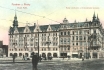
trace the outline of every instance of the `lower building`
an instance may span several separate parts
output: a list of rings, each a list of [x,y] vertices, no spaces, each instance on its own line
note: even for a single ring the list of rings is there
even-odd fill
[[[0,57],[8,57],[8,45],[3,45],[3,41],[0,41]]]

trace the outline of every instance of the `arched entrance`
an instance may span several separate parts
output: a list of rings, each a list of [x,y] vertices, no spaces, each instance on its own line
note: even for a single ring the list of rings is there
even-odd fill
[[[22,55],[22,53],[19,53],[20,58]]]
[[[97,53],[93,53],[93,58],[97,58]]]
[[[46,57],[46,54],[44,53],[42,53],[42,57]]]
[[[25,53],[25,56],[28,57],[28,53]]]
[[[14,54],[10,53],[10,57],[11,56]]]
[[[57,57],[57,53],[53,53],[53,57]]]
[[[47,57],[51,56],[51,53],[49,53],[48,52]]]
[[[15,53],[14,54],[17,58],[17,53]]]
[[[83,52],[83,50],[79,50],[78,53],[78,57],[81,58],[82,58]]]

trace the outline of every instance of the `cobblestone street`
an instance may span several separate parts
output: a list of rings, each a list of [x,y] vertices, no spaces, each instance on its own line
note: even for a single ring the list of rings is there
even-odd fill
[[[104,70],[104,59],[99,59],[97,60],[84,60],[86,61],[77,60],[71,61],[73,60],[65,61],[45,61],[39,62],[38,66],[38,70]],[[31,61],[27,62],[20,62],[12,63],[12,61],[10,62],[4,62],[6,61],[0,63],[0,70],[32,70],[32,65]]]

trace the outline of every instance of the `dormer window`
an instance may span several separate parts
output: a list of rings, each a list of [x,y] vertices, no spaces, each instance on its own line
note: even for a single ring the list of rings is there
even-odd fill
[[[36,30],[39,31],[39,29]]]
[[[66,25],[64,25],[64,28],[66,28]]]
[[[50,27],[49,30],[50,32]]]

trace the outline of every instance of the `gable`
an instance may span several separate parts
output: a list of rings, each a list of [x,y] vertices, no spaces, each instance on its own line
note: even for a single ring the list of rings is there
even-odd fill
[[[34,28],[34,32],[38,32],[39,29],[39,33],[41,31],[39,25],[36,25],[35,30]]]
[[[24,33],[30,33],[31,32],[27,24],[24,30]]]
[[[52,31],[51,26],[50,28],[50,24],[47,29],[47,31]]]

